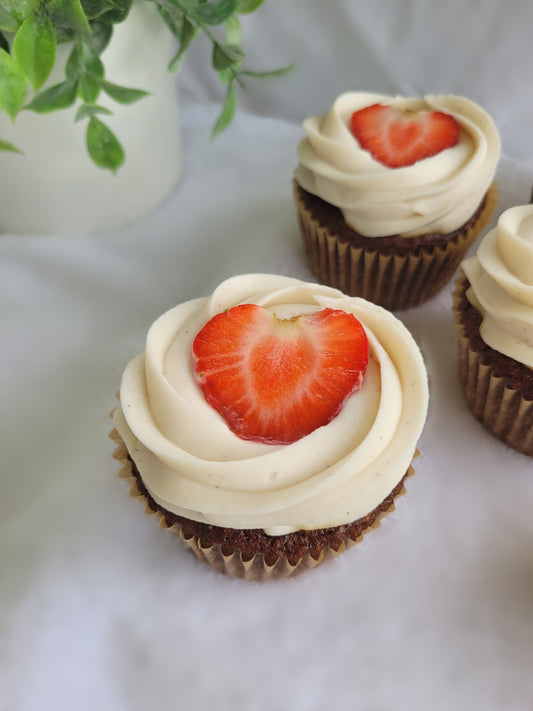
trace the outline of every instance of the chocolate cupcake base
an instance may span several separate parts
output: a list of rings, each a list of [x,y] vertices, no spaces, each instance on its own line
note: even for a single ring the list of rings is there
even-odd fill
[[[459,229],[449,234],[432,233],[409,238],[398,236],[370,238],[361,235],[347,225],[339,209],[302,189],[294,179],[293,190],[300,228],[308,262],[315,276],[323,283],[339,289],[348,295],[361,297],[391,310],[401,310],[419,305],[433,298],[450,280],[470,246],[489,222],[498,200],[497,183],[492,185],[472,218]]]
[[[466,292],[470,286],[466,276],[462,273],[458,280],[454,294],[454,312],[459,338],[459,370],[460,380],[469,409],[488,431],[507,445],[522,453],[533,456],[533,369],[493,349],[484,342],[479,331],[482,319],[481,313],[471,305],[466,296]]]
[[[360,540],[367,531],[378,526],[382,518],[395,509],[394,500],[405,492],[404,482],[413,472],[412,465],[393,491],[369,514],[349,524],[312,531],[299,531],[280,536],[271,536],[259,529],[231,529],[190,520],[167,511],[154,500],[146,488],[134,463],[131,459],[124,443],[117,431],[113,430],[109,436],[117,445],[113,455],[122,465],[119,476],[130,483],[130,495],[144,502],[146,512],[158,518],[161,527],[175,532],[199,560],[206,562],[218,571],[231,577],[258,581],[280,578],[287,578],[333,558]]]

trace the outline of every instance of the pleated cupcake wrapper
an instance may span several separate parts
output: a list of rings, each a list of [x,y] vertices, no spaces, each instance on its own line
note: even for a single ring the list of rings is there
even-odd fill
[[[262,581],[273,579],[288,578],[306,570],[314,568],[321,563],[332,559],[361,540],[367,532],[378,527],[382,519],[395,509],[394,501],[387,510],[378,514],[372,524],[367,527],[357,539],[346,537],[337,549],[329,547],[322,550],[317,559],[307,553],[294,564],[282,555],[272,564],[267,563],[262,553],[257,554],[248,560],[243,558],[241,551],[237,550],[230,553],[224,553],[221,546],[216,543],[204,547],[197,536],[187,537],[178,523],[169,524],[161,511],[152,509],[144,494],[139,490],[127,449],[117,430],[113,429],[109,436],[118,445],[112,455],[122,464],[118,476],[130,484],[130,496],[144,503],[145,512],[158,520],[161,528],[174,532],[185,543],[198,559],[211,565],[214,569],[231,577],[255,581]],[[412,464],[408,470],[406,479],[414,473]],[[404,485],[394,499],[406,493]],[[415,457],[420,453],[416,450]]]
[[[495,181],[488,190],[484,208],[473,226],[456,236],[444,245],[422,247],[415,252],[404,254],[381,254],[378,246],[373,250],[341,241],[325,227],[320,225],[303,203],[294,184],[294,196],[298,211],[299,223],[308,261],[314,273],[321,282],[339,289],[349,295],[361,297],[378,304],[390,310],[402,310],[419,305],[433,298],[450,280],[470,246],[489,222],[498,201],[498,189]]]
[[[459,352],[459,374],[466,401],[470,410],[483,426],[497,438],[521,453],[533,456],[533,400],[526,400],[519,391],[508,386],[503,378],[496,375],[492,366],[483,360],[483,356],[470,348],[469,339],[460,321],[459,304],[464,288],[464,278],[462,274],[453,295],[454,303],[454,314],[458,330]]]

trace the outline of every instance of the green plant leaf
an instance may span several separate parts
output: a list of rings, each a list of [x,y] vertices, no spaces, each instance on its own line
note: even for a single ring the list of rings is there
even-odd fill
[[[163,20],[173,35],[177,37],[180,41],[185,14],[184,11],[169,0],[156,0],[158,11]]]
[[[72,105],[75,101],[77,93],[77,79],[70,78],[65,81],[55,85],[37,94],[29,104],[25,106],[25,109],[33,111],[37,113],[48,113],[57,110],[66,108]]]
[[[241,24],[237,16],[233,15],[228,18],[225,23],[226,37],[226,41],[229,45],[233,45],[240,46],[242,39],[242,29]]]
[[[99,96],[100,88],[95,77],[104,77],[104,65],[93,49],[93,44],[89,38],[79,37],[77,42],[70,54],[67,61],[66,68],[66,77],[78,80],[77,93],[84,102],[90,104],[94,104]]]
[[[243,70],[241,74],[252,78],[259,79],[274,77],[284,76],[291,72],[294,68],[294,64],[274,70],[267,71],[261,72],[256,72],[248,70]]]
[[[81,0],[81,4],[84,12],[88,20],[94,20],[101,17],[105,13],[114,8],[114,4],[112,0]]]
[[[75,122],[78,122],[86,118],[99,114],[112,115],[112,111],[105,107],[94,104],[82,104],[77,111],[75,118]]]
[[[22,24],[16,34],[13,41],[13,56],[23,70],[34,90],[38,90],[44,83],[50,74],[55,62],[56,40],[53,26],[48,17],[41,13],[36,13],[27,18]]]
[[[217,71],[233,67],[241,63],[245,56],[245,55],[241,48],[235,45],[215,43],[213,46],[212,62],[213,68],[217,70]]]
[[[99,17],[100,20],[107,23],[113,24],[122,22],[127,16],[132,6],[133,0],[109,0],[110,7],[103,13]]]
[[[100,55],[109,43],[113,33],[113,25],[97,21],[91,23],[92,33],[92,40],[93,48],[96,54]]]
[[[106,94],[119,103],[124,104],[131,104],[145,97],[150,95],[149,92],[138,89],[123,87],[108,81],[98,76],[92,75],[98,85]]]
[[[212,135],[213,139],[217,136],[230,125],[235,115],[237,99],[233,83],[229,83],[225,101],[221,112],[213,129]]]
[[[85,102],[89,104],[95,103],[100,93],[100,87],[93,74],[84,73],[79,77],[78,86],[78,96]]]
[[[25,19],[37,11],[40,6],[40,0],[2,0],[2,4],[0,17],[9,24],[15,23],[15,27],[10,28],[2,26],[2,29],[12,32],[16,31]]]
[[[125,153],[120,143],[113,132],[101,121],[94,116],[91,116],[87,127],[86,136],[86,143],[89,154],[94,163],[99,167],[116,172],[123,163],[125,159]]]
[[[12,144],[6,141],[0,139],[0,151],[12,152],[17,153],[23,155],[23,152],[18,148]]]
[[[13,120],[22,107],[26,97],[27,90],[26,79],[23,71],[16,61],[3,49],[0,49],[0,109],[6,112],[11,119]]]
[[[233,81],[235,80],[234,74],[230,68],[227,69],[219,70],[218,73],[220,82],[224,84],[228,84]]]
[[[79,38],[68,58],[65,71],[67,77],[79,77],[84,73],[89,72],[99,77],[104,77],[104,66],[102,62],[95,52],[91,43],[87,40],[83,38]]]
[[[0,6],[0,30],[12,33],[16,32],[19,26],[19,23],[4,7]]]
[[[80,0],[50,0],[48,7],[48,11],[50,18],[54,25],[64,28],[71,29],[82,35],[91,36],[91,29],[88,20],[82,7]]]
[[[237,0],[212,0],[198,5],[194,10],[194,17],[199,19],[202,22],[208,25],[218,25],[224,23],[235,12],[237,4]]]
[[[253,13],[262,4],[264,0],[238,0],[237,5],[236,12],[242,14],[246,14]]]
[[[61,27],[55,25],[55,32],[57,44],[62,44],[68,42],[74,41],[78,36],[74,30]]]
[[[182,65],[186,55],[187,50],[191,42],[197,34],[197,29],[190,21],[187,17],[184,17],[179,38],[180,42],[179,50],[178,51],[169,64],[168,70],[172,73],[178,72]]]

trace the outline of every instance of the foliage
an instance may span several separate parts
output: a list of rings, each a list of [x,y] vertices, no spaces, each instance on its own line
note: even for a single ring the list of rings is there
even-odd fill
[[[87,121],[86,142],[89,155],[97,166],[116,172],[126,157],[118,139],[100,117],[111,114],[110,109],[97,104],[102,92],[120,104],[131,104],[147,96],[149,91],[116,85],[107,79],[100,55],[112,39],[114,25],[124,21],[134,0],[0,0],[0,108],[14,121],[20,111],[27,110],[39,113],[47,113],[72,106],[79,101],[75,121]],[[252,72],[244,68],[245,54],[241,46],[242,32],[238,15],[254,12],[264,0],[141,0],[155,3],[162,18],[170,31],[178,40],[178,50],[169,65],[169,72],[177,72],[182,65],[191,42],[202,32],[212,44],[211,65],[226,86],[226,98],[213,130],[215,137],[233,121],[236,105],[236,86],[246,89],[246,79],[283,75],[290,67],[268,72]],[[64,80],[50,87],[42,89],[54,66],[57,45],[69,41],[72,47],[66,66]],[[16,146],[0,139],[0,150],[20,152]],[[33,91],[33,98],[28,101],[29,86]]]

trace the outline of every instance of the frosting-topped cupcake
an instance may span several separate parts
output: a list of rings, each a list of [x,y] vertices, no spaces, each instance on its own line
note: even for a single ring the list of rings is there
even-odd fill
[[[533,205],[512,207],[500,216],[496,228],[487,234],[479,246],[476,255],[462,263],[463,274],[458,282],[455,309],[460,335],[460,367],[461,379],[469,407],[491,432],[517,450],[533,455]]]
[[[431,298],[449,279],[472,242],[489,220],[497,199],[494,178],[500,152],[500,141],[496,127],[486,112],[474,103],[462,97],[442,95],[419,98],[391,97],[363,92],[349,92],[338,97],[327,115],[308,118],[304,123],[306,137],[299,144],[294,186],[301,229],[311,266],[320,279],[349,293],[371,299],[389,308],[407,308]]]
[[[127,366],[121,383],[120,404],[114,415],[116,429],[126,449],[121,452],[137,480],[137,488],[169,524],[177,527],[198,556],[230,574],[248,578],[291,574],[339,551],[390,507],[410,467],[427,410],[427,381],[422,356],[408,331],[392,314],[362,299],[349,297],[332,288],[272,275],[247,275],[224,281],[210,297],[182,303],[159,318],[149,330],[145,351]],[[313,420],[318,404],[331,397],[335,400],[325,416]],[[257,408],[256,398],[267,397]]]

